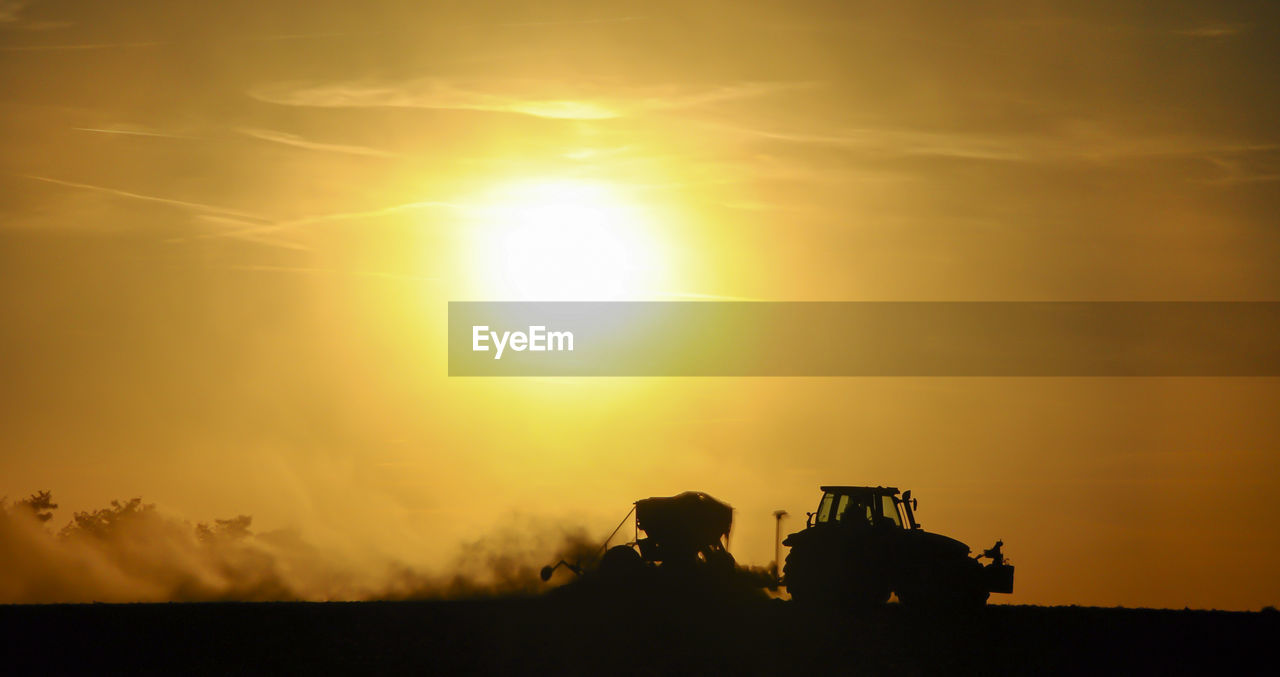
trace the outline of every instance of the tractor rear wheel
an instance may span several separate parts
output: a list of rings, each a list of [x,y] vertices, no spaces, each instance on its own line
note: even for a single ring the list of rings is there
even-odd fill
[[[890,587],[872,567],[858,565],[850,553],[835,550],[812,552],[806,547],[793,547],[785,561],[783,582],[791,598],[799,604],[813,604],[848,609],[865,609],[882,605],[888,601],[891,593]]]

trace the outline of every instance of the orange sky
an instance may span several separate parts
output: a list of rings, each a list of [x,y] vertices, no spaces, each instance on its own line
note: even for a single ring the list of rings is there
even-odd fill
[[[1112,3],[1084,11],[1070,3],[711,3],[103,2],[0,2],[0,496],[51,488],[68,514],[136,495],[197,521],[248,512],[262,528],[297,526],[309,540],[417,563],[441,563],[459,540],[529,513],[609,531],[635,498],[702,489],[738,508],[733,550],[741,561],[764,564],[772,557],[772,510],[812,511],[820,484],[886,484],[915,489],[923,525],[983,548],[999,537],[1019,573],[1013,602],[1252,608],[1280,602],[1279,389],[1276,379],[448,379],[444,343],[447,301],[540,298],[837,300],[1280,300],[1280,154],[1277,10],[1263,3]]]

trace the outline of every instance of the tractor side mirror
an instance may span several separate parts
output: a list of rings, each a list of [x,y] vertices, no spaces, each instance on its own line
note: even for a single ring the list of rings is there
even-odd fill
[[[543,582],[549,581],[552,576],[554,572],[554,567],[550,566],[544,566],[540,572],[540,577]]]

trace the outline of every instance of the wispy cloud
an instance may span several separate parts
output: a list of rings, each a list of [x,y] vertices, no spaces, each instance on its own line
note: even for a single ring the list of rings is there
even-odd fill
[[[495,25],[501,26],[520,27],[555,26],[612,24],[633,22],[644,18],[634,16],[624,16],[620,17],[605,17],[565,20],[528,21],[518,22],[501,22]]]
[[[638,88],[619,93],[604,87],[553,82],[514,81],[460,82],[431,78],[400,82],[354,82],[319,84],[272,84],[253,89],[248,94],[258,100],[281,105],[332,108],[339,107],[362,108],[392,107],[503,112],[543,118],[581,120],[609,119],[647,111],[680,109],[728,100],[762,96],[808,85],[800,83],[745,82],[697,89],[669,87]]]
[[[392,205],[368,210],[345,212],[337,212],[315,215],[280,221],[252,225],[220,232],[208,233],[187,238],[171,238],[169,242],[182,242],[187,240],[232,237],[237,238],[256,237],[319,224],[377,218],[414,210],[437,208],[461,208],[453,203],[437,201],[421,201]]]
[[[0,24],[16,22],[20,20],[21,11],[30,3],[26,0],[0,0]]]
[[[1200,183],[1225,185],[1267,183],[1278,181],[1280,178],[1274,158],[1258,157],[1225,156],[1209,158],[1210,163],[1219,170],[1220,175],[1212,178],[1202,179]]]
[[[1176,35],[1189,37],[1210,38],[1222,38],[1234,36],[1243,32],[1248,26],[1241,24],[1213,24],[1172,31]]]
[[[0,46],[0,51],[13,52],[65,51],[77,51],[122,48],[149,47],[163,46],[173,43],[161,42],[131,42],[129,43],[86,43],[64,44],[28,45],[8,46]]]
[[[711,123],[707,127],[718,132],[779,142],[863,150],[906,155],[936,156],[975,159],[1012,161],[1024,159],[1026,150],[1014,140],[1005,136],[870,128],[848,129],[825,133],[816,133],[766,129],[729,124]]]
[[[427,79],[401,83],[344,83],[313,85],[275,85],[260,87],[249,92],[250,96],[262,101],[283,105],[328,108],[374,108],[387,107],[482,111],[514,113],[546,118],[569,119],[606,119],[619,116],[618,112],[598,104],[570,99],[522,97],[491,92],[438,79]]]
[[[234,40],[271,42],[276,41],[308,40],[350,37],[357,34],[343,32],[316,32],[312,33],[284,34],[255,35],[244,36],[233,38]]]
[[[259,225],[249,221],[210,214],[197,214],[195,219],[222,229],[213,236],[239,240],[253,244],[263,245],[271,247],[296,251],[311,251],[311,247],[307,246],[302,243],[284,238],[274,233],[253,233],[254,228]]]
[[[1011,162],[1079,161],[1109,161],[1140,158],[1179,157],[1211,157],[1276,151],[1280,144],[1269,141],[1247,141],[1189,135],[1151,135],[1086,128],[1040,133],[994,133],[883,128],[858,128],[816,133],[768,129],[721,123],[708,123],[705,128],[724,134],[787,143],[821,146],[895,156],[913,156]]]
[[[24,175],[24,178],[56,185],[98,192],[123,198],[171,206],[204,214],[217,215],[261,223],[268,220],[259,216],[242,211],[219,206],[138,193],[102,186],[62,180],[49,177],[34,175]]]
[[[72,130],[94,133],[122,135],[180,139],[190,139],[194,137],[158,131],[142,127],[127,125],[119,125],[110,127],[100,128],[76,127]]]
[[[1268,183],[1280,181],[1280,174],[1249,174],[1247,175],[1235,175],[1205,180],[1203,183],[1216,184],[1235,184]]]
[[[664,298],[681,299],[699,301],[739,301],[737,302],[759,301],[764,300],[758,298],[734,296],[711,294],[688,292],[662,292],[657,295]]]
[[[308,250],[307,246],[301,243],[280,238],[279,233],[312,225],[383,217],[399,213],[434,208],[463,209],[462,205],[439,201],[421,201],[397,204],[365,210],[319,214],[284,220],[273,220],[259,215],[219,206],[138,193],[102,186],[81,183],[34,175],[24,175],[29,179],[57,185],[102,193],[123,198],[171,206],[194,212],[201,221],[219,226],[221,230],[189,236],[169,238],[168,242],[175,243],[204,239],[229,238],[289,249]]]
[[[315,141],[293,134],[272,130],[249,128],[242,128],[237,130],[241,134],[261,140],[314,151],[329,152],[374,157],[393,157],[398,155],[388,151],[357,145],[334,144]]]
[[[40,21],[25,20],[21,22],[20,29],[33,32],[58,30],[70,27],[76,25],[72,22],[64,21],[38,20]]]
[[[406,275],[376,271],[343,269],[339,268],[319,267],[289,266],[259,265],[229,265],[225,266],[217,266],[218,269],[251,272],[291,274],[326,275],[344,275],[404,281],[430,281],[440,279],[436,277]]]
[[[814,87],[817,83],[800,81],[788,82],[749,82],[734,83],[694,90],[683,88],[664,88],[650,93],[638,92],[640,108],[651,110],[677,110],[696,107],[714,103],[763,97]]]

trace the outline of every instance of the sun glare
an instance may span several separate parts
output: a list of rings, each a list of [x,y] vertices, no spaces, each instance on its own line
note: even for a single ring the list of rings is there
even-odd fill
[[[662,265],[654,238],[654,227],[640,206],[627,200],[616,187],[606,183],[572,180],[518,182],[500,187],[484,199],[479,216],[475,273],[485,297],[494,300],[565,301],[600,300],[634,300],[656,294]]]

